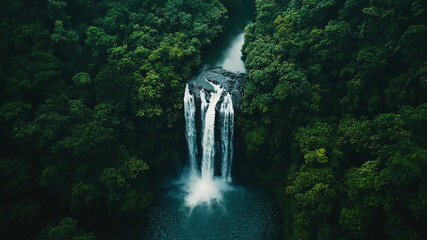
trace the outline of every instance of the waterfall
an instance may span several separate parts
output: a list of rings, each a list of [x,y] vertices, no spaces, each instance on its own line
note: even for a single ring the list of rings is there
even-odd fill
[[[197,165],[197,153],[198,145],[196,141],[197,131],[195,117],[196,108],[194,96],[190,92],[188,83],[185,89],[184,104],[184,108],[186,124],[186,137],[188,145],[190,167],[191,169],[190,174],[187,179],[187,185],[185,185],[185,190],[188,194],[185,199],[186,204],[191,207],[194,207],[201,203],[208,204],[214,200],[219,203],[222,198],[222,193],[226,191],[230,191],[234,188],[229,184],[231,181],[231,169],[233,150],[232,142],[233,136],[234,113],[232,99],[231,95],[227,92],[224,96],[219,111],[220,116],[219,123],[220,136],[221,168],[221,177],[214,177],[215,161],[215,126],[216,106],[221,99],[224,90],[221,86],[206,81],[213,86],[213,90],[209,92],[203,89],[200,90],[201,107],[200,108],[201,122],[200,120],[202,156],[200,167],[199,169]]]
[[[215,122],[215,112],[216,105],[220,98],[223,90],[220,86],[213,84],[212,85],[214,88],[215,92],[212,92],[211,95],[208,108],[206,112],[205,121],[204,120],[203,138],[202,142],[203,150],[202,160],[201,164],[202,178],[212,179],[214,172],[214,162],[215,150],[214,146],[215,140],[215,128],[214,130]]]
[[[204,124],[205,120],[206,112],[208,105],[207,100],[205,100],[209,97],[209,93],[207,93],[203,88],[200,92],[201,106],[201,124],[202,134],[201,139],[203,139],[203,130],[205,125]]]
[[[233,140],[232,142],[234,131],[234,112],[231,95],[227,93],[221,105],[220,111],[221,125],[221,148],[222,154],[221,158],[222,166],[221,170],[222,178],[227,181],[231,182],[231,170],[233,151]]]
[[[188,84],[186,84],[184,98],[184,112],[186,124],[186,137],[188,145],[188,150],[190,166],[193,172],[197,170],[197,166],[196,157],[198,151],[197,146],[196,138],[197,138],[195,122],[195,110],[196,112],[195,105],[194,96],[190,94],[189,88]]]

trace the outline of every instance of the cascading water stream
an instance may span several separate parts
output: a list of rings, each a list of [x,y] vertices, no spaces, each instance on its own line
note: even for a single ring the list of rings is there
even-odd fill
[[[201,106],[201,126],[202,132],[201,139],[203,139],[203,130],[205,125],[204,125],[206,113],[207,107],[208,109],[208,104],[206,99],[209,97],[209,93],[207,93],[203,88],[200,92]]]
[[[201,203],[210,204],[214,199],[217,203],[221,201],[223,192],[232,190],[234,188],[229,184],[231,181],[231,167],[233,151],[232,141],[233,135],[234,113],[231,94],[227,93],[224,95],[219,112],[220,116],[219,126],[221,133],[220,137],[221,167],[221,177],[214,177],[215,163],[215,129],[216,107],[223,96],[224,88],[220,86],[207,81],[214,89],[208,92],[203,89],[200,90],[201,108],[200,106],[201,124],[201,136],[202,156],[200,167],[200,171],[197,167],[197,151],[195,113],[196,110],[194,98],[190,92],[189,85],[187,84],[184,97],[186,125],[186,130],[191,171],[188,177],[188,183],[185,190],[188,194],[185,201],[188,206],[193,207]]]
[[[195,110],[196,112],[195,105],[194,96],[190,94],[189,87],[187,83],[185,88],[184,103],[184,110],[186,125],[186,137],[188,145],[189,162],[192,171],[197,171],[197,167],[196,156],[198,151],[197,146],[197,141],[196,143],[197,138],[195,120]]]
[[[233,145],[234,123],[234,112],[232,100],[231,95],[227,93],[221,105],[220,111],[221,123],[221,139],[222,161],[222,167],[221,171],[222,177],[225,181],[231,182],[231,171],[233,152]]]
[[[206,180],[208,179],[212,179],[214,174],[214,165],[215,147],[214,149],[215,141],[215,117],[216,113],[215,109],[223,91],[223,90],[219,85],[211,84],[214,88],[215,92],[211,93],[208,109],[207,108],[204,124],[202,145],[203,147],[203,152],[201,166],[202,178]]]

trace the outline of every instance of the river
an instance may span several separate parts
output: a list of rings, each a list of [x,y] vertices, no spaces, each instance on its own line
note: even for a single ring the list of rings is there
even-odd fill
[[[229,18],[225,26],[225,29],[221,36],[213,42],[214,43],[202,52],[202,62],[211,66],[220,66],[226,70],[232,71],[236,71],[244,73],[246,72],[243,61],[241,59],[241,49],[244,42],[244,28],[249,24],[254,21],[255,15],[255,5],[253,1],[248,1],[242,5],[229,13]]]

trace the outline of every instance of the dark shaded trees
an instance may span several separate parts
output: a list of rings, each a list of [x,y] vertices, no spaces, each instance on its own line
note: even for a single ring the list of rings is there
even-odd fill
[[[2,197],[0,211],[1,239],[30,239],[40,235],[39,239],[94,239],[95,235],[82,230],[95,231],[95,222],[122,217],[131,217],[143,210],[155,198],[148,183],[149,165],[160,165],[165,161],[174,162],[182,153],[182,103],[183,85],[201,62],[201,49],[221,32],[226,18],[227,10],[220,0],[177,1],[173,0],[114,1],[110,0],[97,1],[63,0],[33,1],[1,1],[0,30],[0,149],[0,190]],[[235,6],[236,1],[226,1],[228,7]],[[168,146],[167,151],[160,151],[164,146]]]
[[[422,225],[426,222],[425,207],[419,197],[424,196],[426,169],[426,131],[422,126],[426,124],[425,66],[426,56],[425,42],[426,8],[425,1],[368,1],[364,0],[272,1],[257,1],[257,18],[255,23],[246,28],[245,42],[243,50],[248,74],[243,105],[243,116],[239,121],[243,128],[249,156],[258,161],[260,170],[265,166],[282,167],[282,178],[274,181],[282,185],[274,186],[281,202],[285,202],[285,218],[291,218],[285,227],[285,239],[423,239],[426,235]]]

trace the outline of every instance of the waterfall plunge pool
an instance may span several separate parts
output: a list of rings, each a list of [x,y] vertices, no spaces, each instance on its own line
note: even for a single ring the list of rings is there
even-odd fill
[[[198,240],[244,239],[253,240],[257,240],[282,239],[280,211],[277,206],[277,202],[271,192],[258,185],[252,185],[236,186],[232,184],[227,184],[228,189],[221,193],[221,198],[208,204],[199,204],[192,208],[185,203],[185,199],[187,195],[186,186],[186,180],[180,179],[161,186],[163,193],[159,199],[152,205],[147,217],[147,224],[138,239],[157,240]]]

